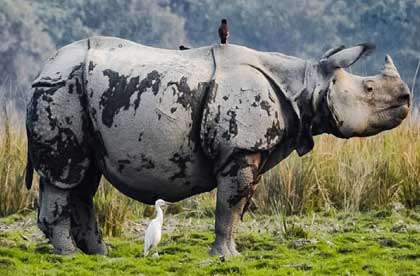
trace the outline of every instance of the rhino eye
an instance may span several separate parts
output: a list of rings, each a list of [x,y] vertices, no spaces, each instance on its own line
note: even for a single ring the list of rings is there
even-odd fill
[[[374,85],[373,81],[369,80],[365,81],[364,80],[364,84],[363,82],[366,91],[370,93],[374,91]]]

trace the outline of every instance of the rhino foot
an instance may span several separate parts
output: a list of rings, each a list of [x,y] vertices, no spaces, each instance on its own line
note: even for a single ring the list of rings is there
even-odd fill
[[[226,243],[215,243],[209,253],[210,255],[215,256],[219,256],[232,257],[239,256],[240,254],[236,249],[234,246],[228,246],[228,244]]]
[[[107,255],[108,253],[107,247],[106,247],[105,243],[101,240],[96,240],[94,236],[93,238],[90,234],[86,239],[79,239],[76,241],[77,247],[83,251],[85,253],[91,255]]]
[[[236,247],[234,241],[232,240],[229,244],[228,242],[228,246],[231,253],[231,256],[239,256],[240,254],[236,249]]]
[[[107,255],[107,248],[102,238],[102,235],[96,220],[96,216],[92,201],[87,203],[80,200],[76,200],[72,193],[72,223],[71,232],[77,247],[87,254]]]
[[[55,248],[50,252],[53,254],[61,255],[66,256],[71,256],[76,254],[77,252],[76,246],[72,248]]]
[[[38,225],[52,244],[54,248],[52,252],[53,254],[66,255],[72,255],[76,253],[77,249],[74,241],[69,231],[70,227],[70,219],[65,219],[57,223],[51,224],[44,222],[38,221]]]

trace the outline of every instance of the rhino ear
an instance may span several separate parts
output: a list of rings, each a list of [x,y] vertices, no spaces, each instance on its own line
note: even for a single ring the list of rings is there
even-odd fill
[[[375,45],[372,43],[365,43],[349,48],[345,48],[341,46],[335,49],[331,49],[324,54],[320,61],[321,66],[328,72],[332,71],[338,68],[345,68],[350,66],[360,59],[363,56],[367,56],[375,50]]]
[[[344,49],[345,49],[345,45],[340,45],[339,47],[333,48],[332,48],[328,50],[322,55],[321,60],[325,59],[338,52]]]

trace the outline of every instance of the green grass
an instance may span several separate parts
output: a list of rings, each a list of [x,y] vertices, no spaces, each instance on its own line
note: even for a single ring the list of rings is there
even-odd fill
[[[34,224],[36,214],[10,216],[0,219],[0,275],[416,275],[420,274],[420,221],[418,212],[410,210],[396,211],[388,210],[364,213],[338,213],[332,216],[325,213],[316,213],[306,216],[287,218],[288,229],[301,229],[296,232],[285,234],[280,219],[274,216],[248,216],[238,229],[237,242],[242,256],[223,261],[216,257],[209,257],[208,251],[214,238],[213,229],[213,218],[190,218],[185,214],[169,215],[165,218],[163,239],[159,247],[160,259],[143,257],[143,238],[146,221],[129,221],[125,226],[121,237],[105,238],[111,253],[108,257],[86,255],[82,253],[67,257],[50,254],[51,248]],[[298,247],[293,246],[303,237],[300,233],[305,233],[308,244]],[[395,225],[403,225],[407,231],[400,233],[392,231]]]

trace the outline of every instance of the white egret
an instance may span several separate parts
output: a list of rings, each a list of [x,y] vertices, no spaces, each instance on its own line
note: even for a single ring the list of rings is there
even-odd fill
[[[161,199],[158,199],[155,203],[155,207],[157,215],[156,216],[151,222],[147,228],[145,232],[144,245],[144,256],[147,256],[149,252],[152,248],[156,248],[160,241],[161,237],[161,232],[163,221],[163,212],[161,208],[160,207],[164,206],[168,203]],[[155,254],[158,256],[158,253]]]

